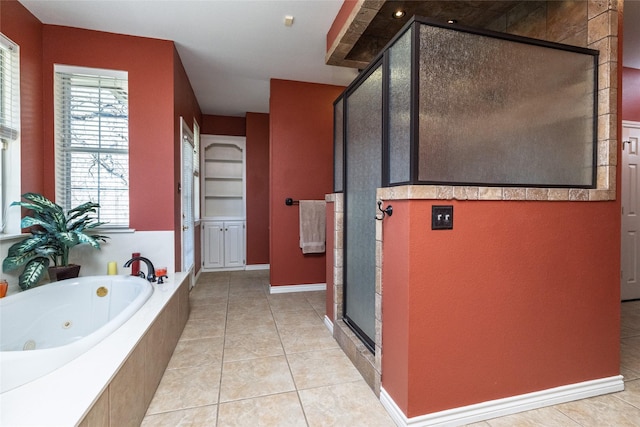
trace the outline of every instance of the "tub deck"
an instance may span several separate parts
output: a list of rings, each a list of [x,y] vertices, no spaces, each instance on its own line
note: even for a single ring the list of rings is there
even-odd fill
[[[0,395],[0,425],[21,426],[45,426],[50,425],[63,426],[71,426],[80,424],[100,397],[109,389],[111,383],[130,356],[134,354],[145,355],[146,351],[134,351],[147,335],[154,322],[161,312],[170,305],[175,306],[179,319],[174,319],[177,336],[174,342],[167,343],[174,347],[188,316],[188,301],[189,275],[184,273],[176,273],[162,285],[153,284],[155,290],[147,302],[128,321],[98,344],[71,362],[43,377]],[[152,350],[149,355],[155,359],[159,355]],[[37,402],[38,410],[33,410],[34,402]],[[145,392],[138,398],[144,401]],[[164,321],[162,326],[170,323]]]

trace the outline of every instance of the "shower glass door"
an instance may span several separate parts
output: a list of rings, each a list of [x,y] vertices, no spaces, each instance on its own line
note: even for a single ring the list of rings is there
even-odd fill
[[[347,94],[346,129],[345,216],[345,246],[344,315],[346,323],[356,332],[367,346],[373,351],[375,335],[375,259],[376,249],[375,230],[376,194],[377,188],[381,186],[382,154],[382,93],[383,87],[382,68],[379,63],[362,83]]]

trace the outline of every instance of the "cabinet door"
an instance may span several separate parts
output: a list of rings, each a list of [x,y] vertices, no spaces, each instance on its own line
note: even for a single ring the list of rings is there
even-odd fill
[[[220,222],[206,222],[203,227],[204,233],[204,248],[203,261],[204,259],[203,268],[219,268],[224,266],[224,223]]]
[[[242,221],[224,222],[225,232],[225,242],[224,246],[225,256],[225,260],[224,267],[239,267],[244,266],[245,262],[244,251],[244,222]]]

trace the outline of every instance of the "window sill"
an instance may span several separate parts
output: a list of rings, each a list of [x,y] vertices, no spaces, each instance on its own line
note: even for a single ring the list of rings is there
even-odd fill
[[[136,229],[126,228],[97,228],[91,231],[94,233],[111,234],[120,234],[135,233]]]
[[[26,237],[31,235],[28,233],[18,233],[16,234],[0,234],[0,241],[8,241]]]

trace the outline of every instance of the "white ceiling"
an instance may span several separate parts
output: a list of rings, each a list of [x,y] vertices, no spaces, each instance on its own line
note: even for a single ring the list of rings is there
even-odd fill
[[[356,75],[356,70],[325,65],[326,35],[344,0],[62,0],[19,0],[22,4],[44,23],[171,40],[175,43],[203,113],[221,115],[242,116],[247,112],[269,112],[269,80],[273,78],[342,85],[348,85]],[[640,0],[625,0],[624,65],[640,69],[640,24]],[[283,22],[286,15],[294,15],[294,26],[286,27]]]
[[[91,29],[174,41],[203,113],[236,116],[242,116],[247,112],[269,112],[269,80],[273,78],[342,85],[348,85],[357,74],[356,70],[325,65],[326,35],[343,1],[341,0],[69,0],[19,0],[23,5],[43,23]],[[285,15],[294,15],[294,24],[287,28],[284,23]]]

